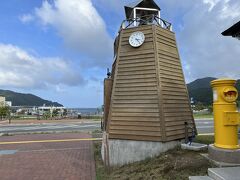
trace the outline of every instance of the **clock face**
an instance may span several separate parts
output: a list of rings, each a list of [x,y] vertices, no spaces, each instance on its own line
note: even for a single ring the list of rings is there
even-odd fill
[[[145,39],[145,35],[141,32],[134,32],[134,34],[133,32],[129,38],[129,44],[133,47],[139,47],[144,43]]]

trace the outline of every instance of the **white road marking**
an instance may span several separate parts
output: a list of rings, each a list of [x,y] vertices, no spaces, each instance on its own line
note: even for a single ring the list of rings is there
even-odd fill
[[[202,129],[209,128],[213,128],[215,126],[198,126],[197,129]]]
[[[212,124],[214,122],[203,122],[203,124]]]

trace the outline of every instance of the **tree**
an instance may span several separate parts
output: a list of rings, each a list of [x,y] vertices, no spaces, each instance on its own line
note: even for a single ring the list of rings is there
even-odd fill
[[[63,112],[63,116],[66,116],[67,114],[67,109],[64,109]]]
[[[0,113],[1,121],[4,117],[5,118],[10,116],[10,110],[9,106],[0,106]]]
[[[43,117],[43,118],[47,120],[48,119],[52,116],[51,115],[50,111],[46,111],[48,112],[44,112]]]
[[[198,111],[205,109],[205,107],[203,103],[202,102],[198,102],[195,104],[195,108],[194,109]]]
[[[54,109],[52,112],[52,117],[55,117],[59,115],[57,114],[59,114],[57,109]]]

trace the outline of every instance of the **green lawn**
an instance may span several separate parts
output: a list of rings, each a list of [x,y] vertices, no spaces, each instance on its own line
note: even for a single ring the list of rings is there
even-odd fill
[[[195,137],[194,142],[205,144],[213,144],[214,142],[214,136],[212,135],[199,135],[201,136],[196,136],[196,139]]]
[[[27,120],[37,119],[37,116],[27,115],[14,115],[16,116],[11,116],[11,119],[14,120],[24,120],[22,119]]]
[[[193,115],[195,119],[209,118],[213,118],[213,114],[196,114],[194,113]]]

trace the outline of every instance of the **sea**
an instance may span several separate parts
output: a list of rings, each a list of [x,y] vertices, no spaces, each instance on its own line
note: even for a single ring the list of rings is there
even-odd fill
[[[67,108],[67,110],[73,112],[74,114],[78,114],[79,113],[83,115],[95,115],[102,114],[102,110],[99,108]]]

